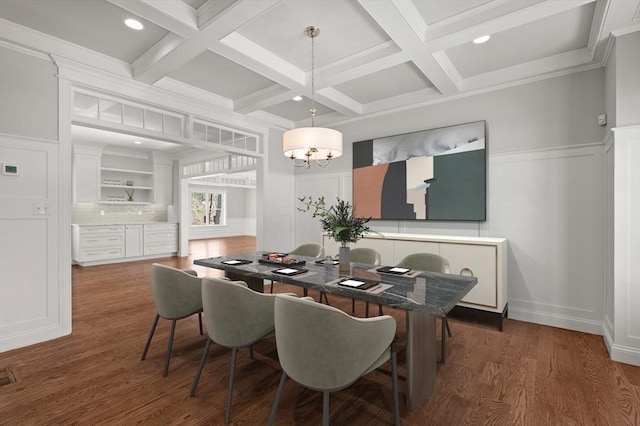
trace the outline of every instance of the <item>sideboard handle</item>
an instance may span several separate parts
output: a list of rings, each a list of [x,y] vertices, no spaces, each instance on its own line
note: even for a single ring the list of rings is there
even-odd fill
[[[471,269],[464,267],[466,268],[461,269],[459,274],[465,276],[475,277],[474,276],[473,272]]]

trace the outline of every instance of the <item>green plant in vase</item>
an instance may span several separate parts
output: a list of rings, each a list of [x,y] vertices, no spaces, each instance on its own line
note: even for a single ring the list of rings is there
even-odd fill
[[[305,206],[297,209],[303,212],[307,212],[313,209],[312,217],[319,217],[323,231],[341,245],[340,250],[340,272],[348,272],[350,266],[349,259],[349,243],[355,243],[367,233],[378,233],[372,230],[366,225],[372,218],[357,217],[355,214],[355,206],[348,201],[337,198],[336,204],[327,207],[324,196],[321,196],[316,199],[310,196],[297,198]]]

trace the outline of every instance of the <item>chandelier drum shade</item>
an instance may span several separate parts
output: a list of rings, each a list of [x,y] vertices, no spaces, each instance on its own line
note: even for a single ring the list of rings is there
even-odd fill
[[[311,107],[309,110],[311,117],[311,127],[303,127],[290,130],[285,132],[283,136],[283,149],[284,155],[291,159],[295,166],[309,168],[313,162],[322,167],[326,167],[332,159],[342,155],[342,133],[333,129],[319,127],[315,127],[315,116],[316,110],[314,101],[315,85],[315,70],[314,47],[314,40],[318,35],[320,31],[317,27],[310,26],[305,29],[305,34],[310,37],[312,42],[311,69]]]
[[[313,127],[304,127],[290,130],[284,133],[283,140],[283,147],[284,155],[293,160],[302,160],[306,161],[313,160],[330,160],[342,155],[342,134],[338,131],[329,128]]]

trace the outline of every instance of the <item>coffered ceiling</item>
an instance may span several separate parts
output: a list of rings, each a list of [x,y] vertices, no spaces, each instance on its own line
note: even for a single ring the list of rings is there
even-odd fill
[[[320,34],[315,40],[315,97],[318,109],[316,123],[326,125],[337,124],[373,114],[423,105],[477,92],[602,66],[612,31],[630,31],[640,29],[639,0],[245,0],[0,0],[0,38],[14,43],[38,46],[44,51],[133,78],[138,81],[206,101],[226,109],[288,128],[308,124],[311,89],[311,40],[303,30],[309,25],[320,27]],[[122,22],[130,16],[138,19],[146,26],[143,31],[130,30]],[[492,36],[485,44],[473,44],[472,40],[483,35]],[[304,96],[301,102],[291,100],[296,95]]]

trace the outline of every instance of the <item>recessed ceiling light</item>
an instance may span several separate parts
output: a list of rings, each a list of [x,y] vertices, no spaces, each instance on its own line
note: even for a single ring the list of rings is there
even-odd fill
[[[481,44],[487,42],[490,38],[490,36],[489,35],[485,35],[477,38],[473,40],[473,43],[477,44]]]
[[[300,101],[302,100],[302,96],[296,96],[291,99],[295,101]]]
[[[136,140],[135,139],[134,144],[138,144],[138,145],[142,144],[142,142],[138,140]]]
[[[124,23],[130,28],[136,30],[142,30],[144,29],[144,25],[139,21],[135,19],[129,18],[125,19]]]

